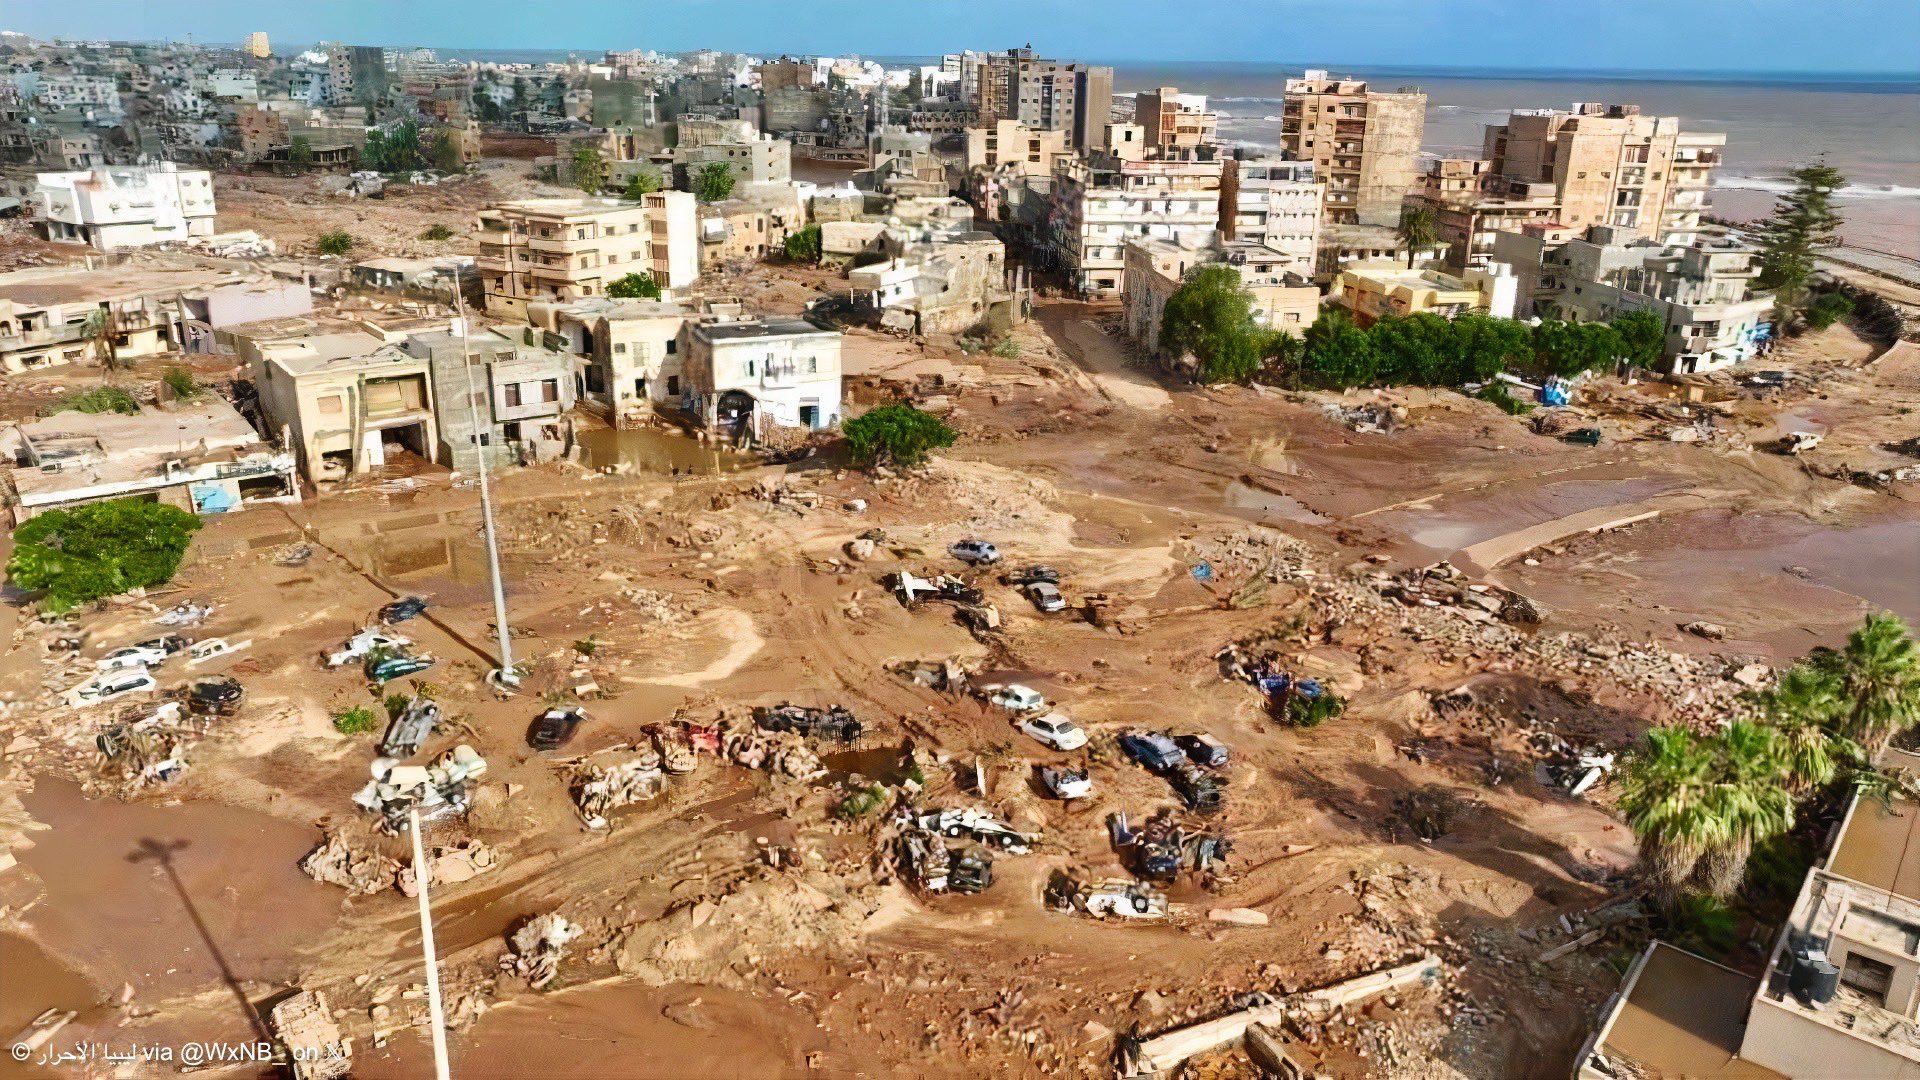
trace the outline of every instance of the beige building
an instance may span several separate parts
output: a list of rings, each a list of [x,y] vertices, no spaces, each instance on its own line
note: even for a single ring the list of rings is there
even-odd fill
[[[1134,123],[1143,128],[1146,148],[1154,156],[1172,158],[1192,158],[1201,146],[1214,146],[1217,136],[1217,115],[1208,109],[1206,96],[1201,94],[1181,94],[1172,86],[1135,94]]]
[[[1357,326],[1366,327],[1384,317],[1435,313],[1449,319],[1470,312],[1502,318],[1513,318],[1518,290],[1517,280],[1509,268],[1498,263],[1485,270],[1473,269],[1458,277],[1431,269],[1409,269],[1399,262],[1352,265],[1336,276],[1328,299],[1348,310]]]
[[[982,123],[1013,118],[1031,129],[1065,131],[1073,148],[1082,152],[1101,148],[1112,95],[1112,68],[1035,57],[1030,46],[987,55],[979,66],[975,103]]]
[[[652,300],[596,298],[564,305],[530,304],[529,319],[559,339],[557,345],[585,359],[581,404],[605,416],[616,429],[644,425],[654,414],[682,409],[687,386],[683,366],[682,331],[692,314],[679,304]]]
[[[0,273],[0,370],[14,372],[63,364],[99,360],[87,323],[93,314],[104,310],[111,321],[116,353],[123,360],[161,355],[174,350],[197,353],[212,350],[216,333],[231,325],[267,318],[298,315],[312,310],[311,293],[303,282],[276,278],[262,273],[239,274],[216,268],[165,268],[124,265],[90,271],[76,266],[31,269]]]
[[[1162,355],[1158,341],[1166,304],[1194,269],[1211,265],[1227,265],[1240,274],[1242,286],[1252,298],[1255,320],[1265,327],[1299,336],[1316,320],[1322,298],[1320,290],[1307,279],[1289,270],[1293,260],[1286,254],[1258,243],[1242,242],[1189,246],[1149,237],[1126,244],[1126,272],[1123,296],[1128,334],[1148,356],[1158,358],[1172,370],[1192,374],[1191,358]]]
[[[604,295],[607,284],[633,272],[651,274],[666,296],[677,296],[693,286],[699,275],[700,249],[697,201],[689,192],[664,191],[647,194],[639,203],[610,199],[530,199],[500,204],[480,214],[478,262],[489,312],[524,319],[528,301],[562,301]]]
[[[1049,176],[1057,160],[1072,153],[1066,131],[1033,129],[1016,120],[1002,119],[985,126],[973,127],[966,130],[965,164],[968,171],[983,170],[1017,176],[1032,175]]]
[[[1329,78],[1325,70],[1308,70],[1303,77],[1287,80],[1282,117],[1281,148],[1293,159],[1314,162],[1316,174],[1327,182],[1325,217],[1329,223],[1397,224],[1403,201],[1416,182],[1427,95],[1410,87],[1391,92],[1372,91],[1365,80]]]
[[[1557,189],[1561,223],[1578,230],[1596,224],[1634,229],[1647,236],[1686,242],[1699,227],[1706,208],[1713,170],[1721,163],[1725,134],[1682,132],[1679,118],[1644,116],[1635,105],[1577,103],[1571,111],[1531,110],[1512,112],[1506,124],[1486,127],[1482,157],[1491,162],[1491,171],[1517,180],[1551,182]]]
[[[1494,173],[1492,162],[1482,159],[1438,159],[1429,161],[1416,196],[1417,202],[1430,210],[1437,237],[1447,245],[1447,266],[1454,271],[1486,266],[1491,260],[1496,235],[1502,232],[1517,232],[1531,225],[1553,225],[1558,219],[1561,207],[1553,183],[1525,180]]]
[[[1119,297],[1124,291],[1125,245],[1131,240],[1155,238],[1198,247],[1213,240],[1220,222],[1221,161],[1129,161],[1104,152],[1087,159],[1064,159],[1054,176],[1046,258],[1067,272],[1075,290],[1088,297]]]
[[[249,34],[244,46],[244,50],[248,55],[257,59],[264,59],[271,56],[268,33],[260,31],[256,31]]]

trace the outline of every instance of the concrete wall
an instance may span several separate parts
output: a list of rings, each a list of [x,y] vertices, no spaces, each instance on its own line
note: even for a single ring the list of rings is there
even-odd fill
[[[1754,1002],[1740,1050],[1740,1057],[1793,1078],[1844,1077],[1853,1080],[1920,1080],[1920,1050],[1909,1056],[1897,1054],[1889,1047],[1828,1026],[1790,1006],[1771,1001],[1763,994]]]

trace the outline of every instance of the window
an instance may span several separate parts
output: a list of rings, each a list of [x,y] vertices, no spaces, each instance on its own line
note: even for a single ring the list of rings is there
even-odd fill
[[[1857,954],[1849,954],[1840,977],[1841,983],[1859,992],[1875,999],[1884,1007],[1892,979],[1893,969],[1891,965],[1873,958]]]
[[[502,390],[505,407],[512,408],[519,407],[522,403],[520,385],[516,383],[505,384]]]
[[[667,377],[667,389],[669,397],[678,396],[680,393],[680,378],[676,375],[671,375]]]
[[[626,347],[626,343],[615,343],[613,347],[613,352],[617,354],[623,354],[627,351]]]
[[[670,338],[665,342],[665,354],[670,356],[676,354],[677,340]]]
[[[317,406],[318,412],[322,415],[338,416],[344,413],[344,398],[339,395],[332,395],[318,399]]]
[[[559,400],[558,379],[547,379],[540,382],[541,400],[548,403],[553,403]]]
[[[807,371],[810,373],[817,373],[818,369],[817,358],[810,356],[807,360]]]

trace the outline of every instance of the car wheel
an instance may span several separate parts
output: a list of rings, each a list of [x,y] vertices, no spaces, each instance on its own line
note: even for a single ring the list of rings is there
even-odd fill
[[[1142,897],[1137,897],[1133,899],[1133,905],[1136,912],[1144,913],[1149,909],[1149,904],[1146,898]]]
[[[957,825],[951,825],[945,831],[945,835],[951,838],[958,838],[963,834],[964,829]]]

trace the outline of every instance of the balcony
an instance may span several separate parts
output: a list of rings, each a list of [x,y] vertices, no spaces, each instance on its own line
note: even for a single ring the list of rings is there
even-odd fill
[[[554,253],[567,253],[577,251],[576,245],[588,242],[569,239],[552,239],[533,236],[528,236],[523,239],[525,244],[530,250]]]
[[[0,351],[8,351],[86,340],[87,334],[83,324],[64,324],[55,327],[26,331],[17,335],[0,335]]]

